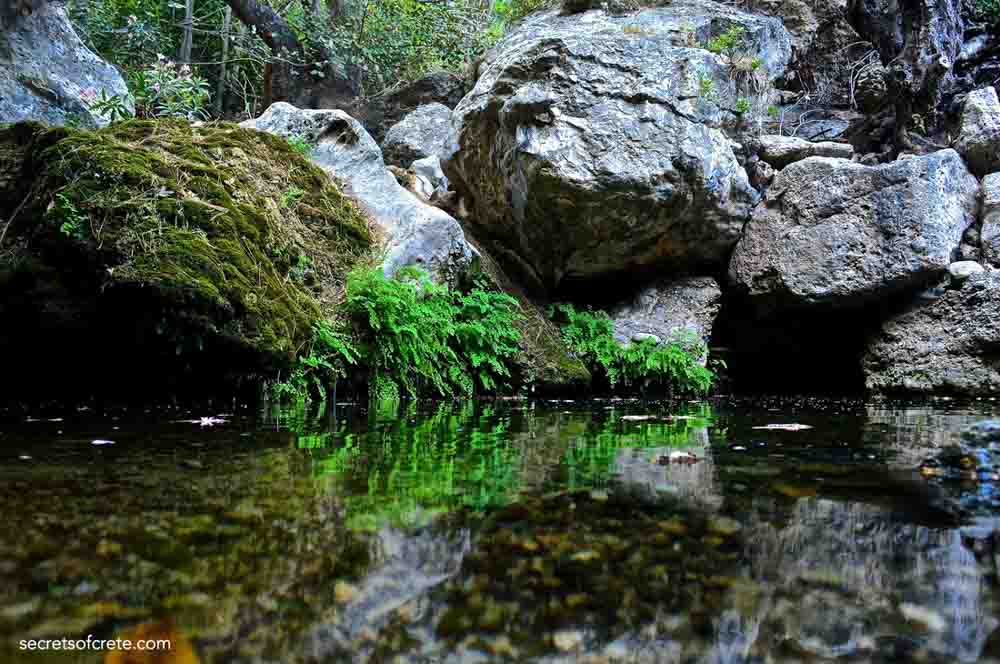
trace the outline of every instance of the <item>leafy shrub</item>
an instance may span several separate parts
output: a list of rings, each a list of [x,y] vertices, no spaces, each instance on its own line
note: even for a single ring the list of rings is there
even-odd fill
[[[714,381],[714,373],[698,361],[707,354],[704,343],[693,333],[678,335],[662,345],[651,339],[625,345],[618,343],[613,337],[613,323],[605,312],[579,311],[570,304],[560,304],[553,308],[553,314],[561,324],[564,341],[596,372],[604,373],[612,387],[621,384],[628,386],[639,384],[664,387],[674,392],[706,394]]]
[[[177,117],[192,120],[208,118],[207,106],[209,102],[209,87],[207,81],[193,73],[189,65],[178,65],[160,55],[155,63],[130,77],[130,86],[136,99],[136,116],[141,117]]]
[[[426,273],[415,269],[402,270],[395,278],[387,278],[380,269],[354,270],[348,278],[346,307],[361,323],[366,358],[373,373],[372,385],[380,392],[393,391],[387,380],[413,396],[428,392],[441,396],[470,395],[479,390],[494,390],[506,385],[510,374],[509,367],[518,351],[519,333],[513,325],[520,312],[516,300],[505,294],[487,290],[484,284],[478,284],[466,295],[433,282]]]
[[[1000,0],[978,0],[976,7],[978,12],[981,17],[995,24],[1000,24]]]

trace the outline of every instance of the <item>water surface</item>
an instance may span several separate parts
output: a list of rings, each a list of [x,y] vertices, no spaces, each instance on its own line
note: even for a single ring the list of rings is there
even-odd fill
[[[927,480],[914,470],[922,459],[955,442],[962,427],[997,413],[995,402],[938,402],[917,406],[810,400],[668,402],[610,401],[577,402],[506,401],[408,405],[369,409],[341,403],[334,413],[290,409],[249,417],[210,413],[138,413],[98,417],[88,411],[5,418],[0,431],[0,662],[102,662],[103,652],[28,653],[17,648],[21,638],[168,634],[178,645],[169,661],[270,663],[661,662],[1000,662],[998,502],[989,483]],[[797,430],[760,427],[805,424]]]

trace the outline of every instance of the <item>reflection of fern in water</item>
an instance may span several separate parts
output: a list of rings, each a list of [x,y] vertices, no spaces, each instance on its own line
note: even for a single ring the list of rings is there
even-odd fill
[[[565,488],[572,490],[602,487],[607,485],[619,451],[628,448],[690,447],[694,433],[707,429],[712,419],[711,407],[706,403],[698,403],[685,410],[682,418],[664,422],[623,422],[612,410],[604,422],[596,423],[566,451],[564,462],[566,470]]]
[[[627,447],[689,447],[694,433],[707,427],[712,417],[708,404],[687,405],[684,418],[663,422],[623,422],[617,410],[595,415],[589,411],[566,413],[547,411],[516,415],[505,407],[466,401],[461,405],[441,404],[432,412],[419,412],[414,404],[398,404],[370,411],[364,432],[351,433],[341,426],[336,432],[299,435],[298,447],[312,450],[315,474],[329,482],[332,491],[344,499],[351,528],[371,530],[387,523],[399,526],[416,526],[435,514],[460,509],[483,512],[517,501],[523,490],[573,490],[602,487],[608,483],[619,450]],[[532,481],[536,476],[545,478],[543,482]]]

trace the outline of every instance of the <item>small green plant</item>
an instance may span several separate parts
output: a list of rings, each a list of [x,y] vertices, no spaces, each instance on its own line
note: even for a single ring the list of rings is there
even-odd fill
[[[60,223],[59,229],[62,234],[73,239],[84,240],[89,226],[89,219],[79,211],[73,202],[63,192],[55,195],[55,200],[50,212],[53,218]]]
[[[710,99],[714,90],[714,82],[710,75],[703,73],[698,76],[699,94],[702,98]]]
[[[751,104],[750,100],[745,97],[742,97],[737,100],[735,108],[735,112],[738,114],[743,115],[747,113],[751,110]]]
[[[313,145],[304,137],[300,135],[292,135],[287,138],[287,141],[294,151],[307,158],[311,153],[313,149]]]
[[[287,208],[294,208],[305,194],[303,189],[296,187],[291,187],[282,193],[281,202],[282,207]]]
[[[102,89],[99,95],[95,96],[90,103],[90,109],[108,119],[109,122],[116,122],[132,118],[134,114],[128,106],[126,99],[121,95],[107,95],[106,91]]]
[[[441,396],[470,395],[479,390],[495,390],[507,385],[512,362],[519,349],[519,333],[514,325],[520,311],[516,300],[508,295],[490,290],[481,282],[465,294],[436,283],[423,271],[407,267],[392,278],[386,277],[380,269],[356,270],[348,276],[346,307],[357,319],[362,328],[365,355],[373,375],[372,386],[380,392],[393,389],[385,383],[394,382],[398,389],[412,396],[429,393]]]
[[[606,377],[612,387],[620,384],[664,387],[673,392],[703,394],[711,388],[714,378],[714,373],[699,361],[707,355],[707,350],[702,340],[692,333],[681,333],[664,343],[649,339],[623,346],[614,339],[612,321],[605,312],[585,310],[581,312],[568,303],[554,306],[551,313],[561,325],[564,341],[593,371]]]
[[[311,258],[305,254],[299,254],[296,261],[295,265],[290,269],[289,274],[290,278],[301,283],[305,282],[309,277],[313,270],[313,263]]]
[[[739,26],[733,26],[720,35],[710,40],[706,46],[708,51],[717,55],[723,55],[731,59],[735,57],[744,45],[745,29]]]

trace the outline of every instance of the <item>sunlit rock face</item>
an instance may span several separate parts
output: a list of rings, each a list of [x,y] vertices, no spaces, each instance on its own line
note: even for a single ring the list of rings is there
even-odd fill
[[[759,195],[750,185],[723,127],[735,124],[734,110],[739,94],[725,58],[705,50],[708,42],[732,27],[743,28],[754,62],[771,80],[783,74],[791,58],[791,38],[779,19],[750,14],[710,0],[679,0],[619,17],[597,10],[570,16],[553,10],[530,16],[487,55],[477,84],[452,113],[457,140],[443,166],[451,182],[471,202],[470,219],[493,248],[533,286],[552,290],[565,279],[584,280],[645,266],[672,270],[723,264]]]
[[[73,123],[91,127],[106,125],[110,119],[91,109],[91,105],[102,93],[108,97],[121,96],[125,107],[131,108],[133,103],[124,79],[117,69],[94,54],[77,35],[63,6],[49,2],[29,16],[13,18],[5,26],[0,12],[0,124],[32,120],[55,126]]]

